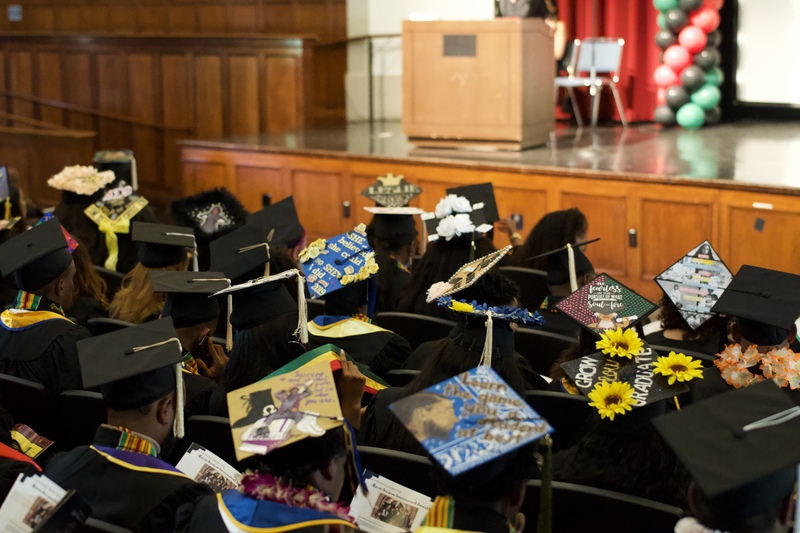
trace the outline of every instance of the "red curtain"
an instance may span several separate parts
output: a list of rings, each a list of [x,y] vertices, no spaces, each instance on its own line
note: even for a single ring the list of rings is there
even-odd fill
[[[658,30],[656,19],[658,13],[650,0],[559,0],[559,16],[565,22],[569,39],[592,37],[617,37],[625,39],[619,86],[628,121],[652,121],[653,111],[657,105],[656,100],[657,87],[652,78],[654,69],[660,64],[659,57],[660,51],[655,43],[655,36]],[[604,89],[601,104],[601,118],[610,118],[615,120],[619,118],[610,91]],[[593,4],[596,5],[595,25],[592,27]],[[584,109],[584,118],[588,109],[588,104]]]

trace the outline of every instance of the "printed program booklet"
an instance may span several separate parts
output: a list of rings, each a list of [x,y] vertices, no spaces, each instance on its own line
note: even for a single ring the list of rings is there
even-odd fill
[[[0,533],[17,533],[74,531],[77,526],[85,521],[92,509],[73,491],[67,491],[45,476],[37,474],[32,476],[20,474],[0,509]]]
[[[369,492],[365,494],[360,486],[350,505],[350,515],[357,521],[359,530],[369,533],[399,533],[417,530],[432,504],[432,500],[427,496],[407,488],[399,484],[366,470],[364,476]]]
[[[236,488],[241,475],[237,470],[213,453],[197,443],[193,443],[177,464],[176,468],[196,481],[206,485],[216,492],[222,492],[223,490]]]

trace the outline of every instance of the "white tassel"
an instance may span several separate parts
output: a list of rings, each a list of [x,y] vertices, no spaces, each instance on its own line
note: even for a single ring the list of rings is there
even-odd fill
[[[479,365],[485,365],[491,367],[492,363],[493,345],[493,323],[491,311],[487,311],[486,332],[485,341]]]
[[[298,323],[297,328],[294,333],[298,338],[300,343],[304,344],[304,345],[308,343],[308,319],[307,304],[305,296],[305,278],[296,270],[298,301]]]
[[[176,378],[176,407],[174,423],[174,434],[179,439],[184,437],[184,405],[185,401],[184,384],[182,374],[183,372],[181,363],[175,364]]]
[[[196,240],[195,238],[193,245],[193,271],[195,272],[199,272],[198,257],[198,252]]]
[[[574,251],[571,244],[567,243],[566,247],[568,252],[569,274],[571,292],[574,292],[578,290],[578,286],[577,282],[575,266]]]
[[[131,182],[132,180],[131,186],[134,191],[138,191],[138,175],[136,161],[135,157],[131,157]]]

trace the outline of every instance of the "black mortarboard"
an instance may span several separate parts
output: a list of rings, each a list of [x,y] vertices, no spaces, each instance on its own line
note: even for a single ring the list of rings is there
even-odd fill
[[[266,238],[271,244],[293,247],[299,243],[305,232],[299,220],[293,197],[289,196],[276,203],[268,206],[259,211],[248,216],[247,223],[255,225],[263,231]]]
[[[372,220],[366,229],[368,237],[372,240],[376,238],[389,243],[390,249],[396,249],[413,242],[417,235],[416,222],[413,215],[405,214],[401,215],[389,214],[375,214]]]
[[[377,205],[385,207],[394,208],[407,206],[409,201],[419,195],[423,191],[420,187],[414,184],[407,182],[403,175],[395,176],[390,173],[385,176],[378,177],[376,182],[360,192],[362,195],[374,201]]]
[[[194,228],[197,237],[206,236],[213,236],[232,229],[244,224],[248,215],[247,211],[237,198],[225,188],[221,187],[177,200],[171,204],[171,213],[176,223]]]
[[[712,312],[724,314],[780,328],[789,331],[800,314],[800,276],[790,273],[777,271],[749,265],[743,265],[712,308]]]
[[[131,185],[133,191],[138,190],[138,176],[135,157],[133,151],[128,149],[122,149],[120,150],[105,150],[95,152],[93,159],[93,166],[100,171],[104,171],[109,170],[113,172],[116,178],[116,183],[123,181]]]
[[[220,312],[220,307],[217,298],[208,296],[229,287],[230,283],[222,272],[184,272],[158,271],[154,270],[149,273],[154,292],[168,293],[161,313],[161,317],[171,317],[176,328],[191,327],[218,319]]]
[[[68,249],[68,245],[58,219],[53,219],[28,230],[0,245],[0,271],[4,277],[15,272],[17,286],[21,289],[27,291],[35,291],[47,285],[67,270],[72,263],[72,258]]]
[[[568,249],[564,249],[550,257],[547,272],[546,280],[549,285],[560,285],[570,282],[570,261]],[[594,272],[594,268],[590,260],[577,247],[573,247],[574,270],[576,277],[590,272]]]
[[[483,223],[491,224],[500,219],[495,197],[492,183],[483,183],[479,184],[449,188],[446,190],[447,194],[452,194],[466,197],[473,205],[482,203]]]
[[[140,262],[147,268],[159,268],[177,264],[186,258],[187,249],[195,249],[195,238],[191,228],[161,224],[138,222],[134,222],[132,229],[132,240],[141,243],[139,248],[138,255]]]
[[[211,242],[210,249],[210,270],[222,272],[235,284],[260,277],[265,274],[265,267],[270,259],[270,250],[263,233],[258,227],[247,224]]]
[[[176,390],[176,374],[175,365],[182,361],[182,350],[171,318],[163,318],[158,320],[127,328],[103,335],[78,341],[77,346],[84,388],[88,389],[101,386],[104,400],[110,408],[121,411],[130,410],[151,404]]]
[[[652,420],[654,425],[684,464],[707,499],[713,513],[734,520],[750,517],[775,507],[793,490],[797,465],[800,461],[800,448],[796,445],[800,427],[799,409],[789,397],[769,379],[745,388],[737,389]]]

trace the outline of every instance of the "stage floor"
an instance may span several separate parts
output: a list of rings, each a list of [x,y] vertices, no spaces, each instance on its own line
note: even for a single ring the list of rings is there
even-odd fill
[[[552,133],[548,145],[519,152],[508,152],[420,148],[408,143],[399,122],[353,123],[340,127],[267,135],[191,141],[191,145],[283,152],[322,153],[332,156],[381,158],[475,166],[524,169],[528,168],[551,169],[569,173],[598,173],[667,179],[677,177],[693,180],[783,190],[791,194],[800,194],[800,128],[793,122],[741,121],[693,131],[661,128],[650,123],[628,126],[602,126],[595,129],[570,127],[560,122]]]

